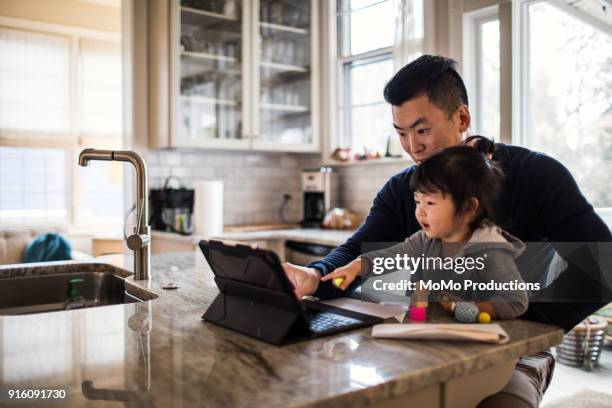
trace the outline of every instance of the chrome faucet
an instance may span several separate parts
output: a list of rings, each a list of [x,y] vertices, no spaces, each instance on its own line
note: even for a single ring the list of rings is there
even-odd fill
[[[148,223],[149,216],[147,194],[148,189],[147,180],[147,171],[146,164],[142,157],[135,152],[131,151],[98,150],[89,148],[82,151],[79,156],[79,166],[87,166],[91,160],[115,161],[122,161],[131,163],[135,167],[136,173],[136,198],[135,202],[136,214],[136,224],[133,234],[127,238],[127,245],[134,253],[134,268],[135,280],[150,280],[150,260],[151,256],[150,241],[150,227]]]

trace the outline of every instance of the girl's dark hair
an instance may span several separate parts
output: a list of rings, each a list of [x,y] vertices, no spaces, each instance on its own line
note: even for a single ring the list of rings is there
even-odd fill
[[[493,154],[495,147],[494,140],[489,139],[483,136],[477,135],[472,135],[463,140],[462,143],[464,145],[468,145],[472,147],[484,155]]]
[[[450,195],[458,212],[466,211],[470,197],[475,197],[479,203],[475,216],[471,223],[472,229],[477,227],[486,219],[495,222],[495,204],[500,191],[503,178],[503,174],[497,165],[485,156],[493,151],[493,142],[488,139],[480,137],[475,146],[460,145],[447,148],[432,156],[417,167],[410,179],[410,188],[413,192],[430,193],[438,192]]]

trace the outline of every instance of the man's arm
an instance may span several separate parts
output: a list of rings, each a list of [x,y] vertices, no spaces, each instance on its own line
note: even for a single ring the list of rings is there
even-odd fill
[[[610,230],[596,214],[592,207],[581,193],[573,177],[563,165],[550,157],[542,155],[535,159],[529,173],[533,175],[533,191],[540,191],[537,206],[536,218],[540,229],[551,243],[562,242],[612,242]],[[530,302],[528,309],[521,317],[526,319],[561,326],[567,332],[589,315],[601,308],[607,303],[600,300],[602,295],[602,282],[589,275],[597,275],[600,271],[590,271],[588,275],[584,270],[570,263],[569,267],[554,281]],[[545,299],[556,298],[568,298],[569,295],[590,301],[538,301],[538,297]]]
[[[411,172],[404,172],[390,179],[377,194],[370,211],[364,222],[359,228],[346,242],[335,249],[323,259],[311,263],[306,267],[317,268],[322,277],[338,268],[347,264],[356,258],[362,253],[361,244],[368,242],[395,242],[402,241],[405,237],[404,226],[402,222],[402,210],[406,204],[405,200],[410,197],[407,180]],[[318,287],[314,295],[321,298],[333,298],[346,295],[346,292],[334,287],[331,282],[322,282]],[[357,278],[348,289],[349,293],[357,288],[361,282]],[[406,191],[402,191],[405,187]]]

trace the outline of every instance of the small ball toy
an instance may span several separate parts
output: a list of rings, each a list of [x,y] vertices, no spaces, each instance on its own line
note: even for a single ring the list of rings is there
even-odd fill
[[[343,277],[337,277],[332,280],[334,286],[338,288],[340,288],[344,282],[345,280],[345,278]]]
[[[454,314],[456,320],[461,323],[472,323],[476,322],[478,318],[479,312],[478,308],[475,303],[469,302],[458,302],[455,307]]]
[[[489,313],[485,312],[481,312],[478,316],[478,322],[483,324],[490,323],[491,321],[491,317]]]

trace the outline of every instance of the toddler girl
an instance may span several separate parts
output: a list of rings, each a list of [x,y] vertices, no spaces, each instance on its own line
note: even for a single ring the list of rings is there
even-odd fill
[[[475,267],[451,270],[440,268],[441,262],[427,263],[438,266],[428,269],[420,268],[411,275],[414,282],[453,280],[461,283],[461,289],[444,292],[444,300],[470,300],[475,302],[480,312],[486,312],[494,319],[512,319],[524,313],[528,304],[527,292],[523,290],[478,290],[466,289],[465,281],[506,283],[503,288],[516,287],[522,280],[514,260],[524,249],[523,243],[493,223],[493,211],[502,180],[502,173],[490,160],[490,150],[481,146],[492,146],[492,141],[479,137],[475,147],[464,145],[449,147],[434,155],[418,166],[411,176],[410,187],[414,194],[415,216],[422,229],[408,238],[403,242],[388,248],[366,253],[350,263],[320,278],[324,281],[341,278],[341,289],[345,290],[356,277],[370,271],[375,259],[383,257],[394,258],[399,254],[412,257],[441,258],[445,261],[464,258],[462,265],[470,264]],[[442,302],[446,310],[450,309],[450,303]],[[468,257],[480,262],[467,262]],[[512,281],[516,285],[509,286]]]

